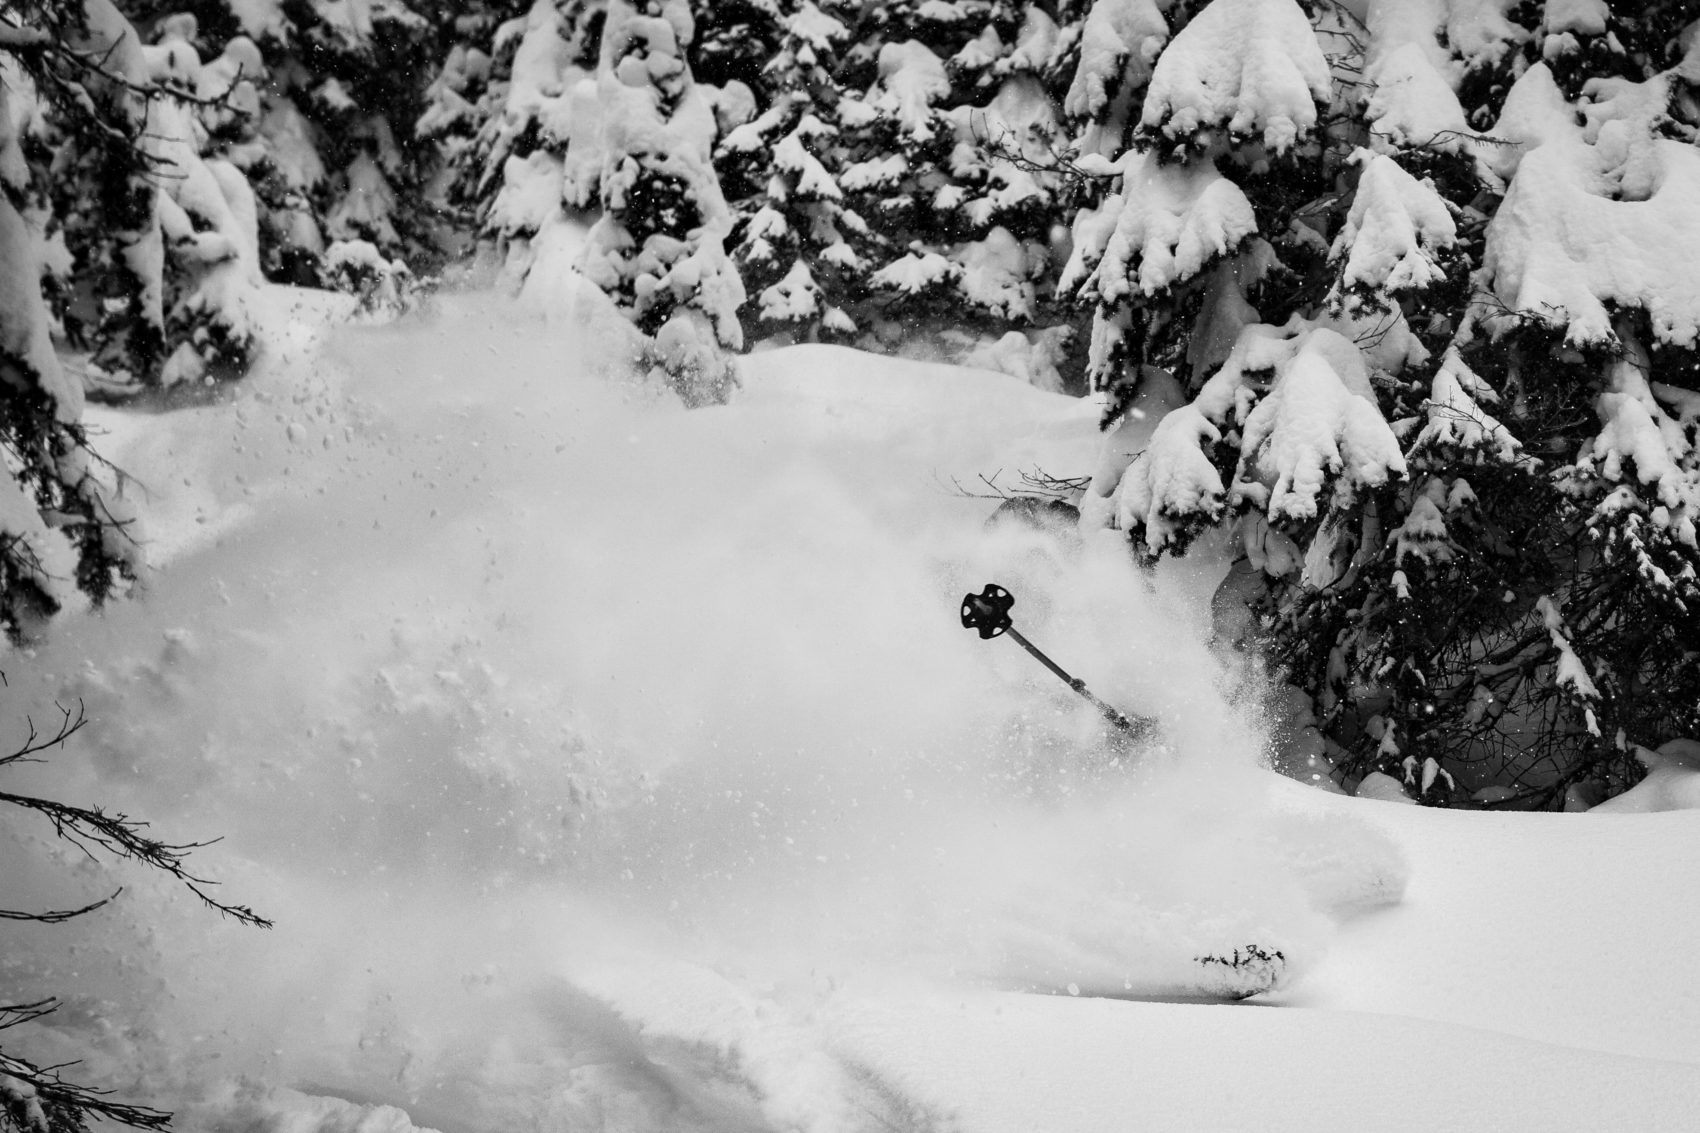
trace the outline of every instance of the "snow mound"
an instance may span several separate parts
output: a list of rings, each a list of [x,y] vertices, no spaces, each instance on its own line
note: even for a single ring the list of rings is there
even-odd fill
[[[1700,741],[1680,739],[1667,742],[1655,751],[1637,748],[1636,755],[1648,770],[1646,777],[1633,788],[1592,808],[1590,813],[1644,813],[1661,811],[1700,809]]]

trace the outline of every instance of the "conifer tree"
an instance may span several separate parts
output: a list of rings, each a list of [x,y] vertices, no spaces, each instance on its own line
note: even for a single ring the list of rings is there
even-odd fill
[[[977,327],[983,331],[1039,323],[1051,312],[1040,309],[1054,289],[1052,241],[1063,182],[1049,168],[1064,139],[1049,81],[1065,48],[1062,30],[1042,6],[963,0],[958,3],[892,4],[866,9],[854,32],[855,45],[839,69],[843,88],[854,93],[842,103],[838,179],[850,208],[866,220],[883,257],[869,281],[882,297],[877,314],[899,336],[915,328]]]
[[[597,87],[603,115],[601,195],[602,215],[590,232],[584,263],[585,274],[630,313],[638,328],[653,339],[651,362],[691,405],[725,400],[736,383],[736,372],[725,352],[743,345],[737,310],[746,297],[742,283],[723,246],[732,222],[710,159],[720,127],[713,98],[693,80],[685,54],[696,28],[685,0],[611,0],[603,33]]]
[[[1695,199],[1693,56],[1672,4],[1627,20],[1588,3],[1531,10],[1453,4],[1446,13],[1376,2],[1363,25],[1331,5],[1307,13],[1291,0],[1214,0],[1177,24],[1148,75],[1129,151],[1098,161],[1113,145],[1112,84],[1082,42],[1076,114],[1094,115],[1078,165],[1112,190],[1075,222],[1075,255],[1064,281],[1095,309],[1092,372],[1114,423],[1155,398],[1168,373],[1191,400],[1163,417],[1142,454],[1095,487],[1092,507],[1150,555],[1181,552],[1205,530],[1228,527],[1257,579],[1260,642],[1293,682],[1314,695],[1321,728],[1348,784],[1372,770],[1391,773],[1427,802],[1478,798],[1556,805],[1573,785],[1618,790],[1636,773],[1631,750],[1695,732],[1700,694],[1697,611],[1695,350],[1700,296],[1678,271],[1647,262],[1634,250],[1686,239],[1677,201]],[[1143,55],[1128,49],[1119,90],[1142,78]]]
[[[1066,200],[1067,183],[1049,167],[1064,145],[1064,127],[1046,80],[1059,49],[1060,28],[1040,6],[1028,6],[1007,42],[993,25],[952,61],[961,73],[975,75],[975,99],[952,109],[955,143],[950,165],[957,184],[944,199],[954,200],[963,238],[949,253],[963,268],[960,293],[970,306],[999,324],[1049,322],[1065,316],[1046,310],[1056,282],[1051,248],[1059,214]],[[987,60],[975,70],[967,64]]]
[[[427,163],[409,137],[434,26],[402,3],[299,5],[264,2],[104,2],[13,6],[21,26],[43,32],[53,49],[43,54],[46,101],[30,128],[51,226],[65,247],[48,291],[59,326],[72,348],[92,347],[86,370],[91,390],[113,397],[234,377],[245,371],[254,353],[253,299],[263,276],[295,283],[324,284],[323,253],[336,240],[370,241],[390,254],[424,255],[437,242],[418,193]]]
[[[535,253],[534,238],[565,210],[586,210],[599,202],[601,114],[595,79],[606,12],[606,0],[535,0],[524,13],[498,25],[488,52],[457,43],[432,89],[430,107],[420,122],[420,130],[443,146],[447,177],[445,192],[450,202],[470,210],[479,235],[518,259],[514,272],[522,277]]]
[[[941,253],[951,212],[935,209],[936,194],[949,183],[948,166],[955,134],[946,115],[954,88],[944,62],[962,43],[954,6],[939,5],[940,19],[923,19],[915,3],[876,6],[855,28],[855,42],[842,70],[848,96],[840,101],[840,168],[833,170],[851,211],[866,221],[882,252],[869,282],[886,295],[878,315],[893,327],[934,317],[951,306],[962,270]]]
[[[877,247],[866,222],[848,205],[833,169],[842,165],[840,105],[845,97],[835,75],[851,35],[838,7],[805,1],[786,17],[778,50],[761,75],[761,86],[771,102],[765,111],[727,135],[715,156],[728,194],[735,202],[734,257],[753,303],[743,309],[749,334],[788,327],[800,338],[854,335],[859,326],[851,312],[868,297],[868,278]]]
[[[776,52],[783,34],[781,0],[693,0],[692,11],[696,27],[688,55],[693,76],[698,83],[722,89],[736,82],[752,92],[763,85],[763,75]]]
[[[259,85],[258,105],[213,133],[213,152],[244,171],[258,196],[262,263],[269,277],[313,286],[324,282],[324,253],[336,240],[367,240],[387,255],[405,256],[424,268],[438,257],[439,227],[424,201],[426,181],[436,167],[434,149],[414,130],[447,40],[462,26],[478,28],[485,4],[461,5],[458,14],[424,3],[393,0],[302,4],[265,0],[125,0],[125,8],[146,34],[183,12],[196,18],[191,45],[209,59],[240,38],[257,47],[259,75],[244,75]]]
[[[0,479],[0,631],[13,640],[29,637],[79,590],[96,603],[124,590],[133,579],[141,557],[124,500],[97,476],[98,465],[82,424],[83,392],[80,382],[63,367],[51,341],[57,321],[42,287],[55,262],[68,258],[52,209],[44,172],[50,161],[45,138],[30,128],[46,129],[43,105],[62,98],[82,107],[92,105],[91,84],[107,99],[123,99],[106,76],[93,74],[80,57],[64,52],[66,45],[100,41],[127,30],[127,22],[103,0],[89,0],[82,8],[13,12],[25,18],[0,20],[0,266],[0,445],[6,452],[6,468]]]

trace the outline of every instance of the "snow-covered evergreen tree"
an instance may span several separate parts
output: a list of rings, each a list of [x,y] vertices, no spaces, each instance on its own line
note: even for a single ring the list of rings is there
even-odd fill
[[[287,282],[324,284],[321,256],[333,240],[367,239],[389,253],[426,257],[437,241],[419,190],[430,162],[410,137],[439,28],[398,0],[324,3],[125,0],[117,3],[13,6],[21,25],[43,31],[57,47],[44,64],[52,96],[33,128],[36,171],[66,255],[57,262],[48,293],[68,344],[93,350],[86,369],[92,388],[109,397],[243,373],[253,354],[252,298],[264,275]]]
[[[841,337],[881,329],[859,341],[875,345],[918,325],[933,333],[967,322],[985,332],[1054,321],[1058,188],[1067,185],[1044,165],[1064,141],[1056,107],[1064,33],[1042,7],[978,2],[870,6],[842,0],[752,0],[746,4],[690,4],[694,38],[682,50],[694,76],[700,66],[726,85],[695,84],[713,103],[719,139],[713,170],[734,212],[729,248],[748,285],[741,316],[746,332]],[[546,0],[501,28],[487,52],[457,48],[437,82],[422,128],[443,143],[452,165],[448,196],[480,216],[483,237],[501,250],[522,279],[553,242],[539,237],[554,217],[599,207],[609,104],[591,78],[605,20],[602,2]],[[1049,335],[1041,349],[1049,356],[1066,336]]]
[[[415,135],[415,123],[425,109],[428,84],[442,56],[442,42],[479,26],[486,4],[461,5],[458,12],[406,0],[125,0],[124,6],[146,33],[182,12],[196,17],[193,45],[209,58],[244,38],[258,48],[259,58],[243,77],[257,81],[259,98],[252,110],[213,129],[212,150],[245,172],[258,195],[262,261],[270,277],[310,285],[320,284],[323,252],[335,240],[367,240],[389,255],[405,255],[426,266],[438,256],[439,232],[423,200],[426,183],[436,164],[433,150]]]
[[[259,57],[251,42],[238,36],[212,65],[203,66],[193,43],[198,29],[194,17],[183,15],[161,23],[156,42],[141,49],[155,85],[163,94],[151,99],[141,150],[156,174],[160,190],[156,195],[157,224],[168,262],[163,282],[166,341],[170,352],[156,378],[160,384],[199,383],[244,372],[255,348],[252,307],[260,280],[256,199],[244,174],[229,162],[206,154],[208,131],[196,103],[174,96],[180,94],[200,100],[214,114],[244,112],[228,101],[243,72],[255,70]],[[119,375],[120,382],[146,384],[150,375]],[[252,108],[252,88],[248,88],[248,109]]]
[[[78,58],[65,59],[61,48],[128,30],[121,16],[102,0],[91,0],[76,10],[8,12],[25,18],[0,20],[0,443],[7,456],[0,480],[0,630],[13,639],[31,634],[78,589],[96,602],[110,597],[133,580],[140,556],[124,501],[99,479],[81,422],[83,399],[81,383],[64,369],[51,341],[56,322],[43,289],[44,278],[68,275],[67,255],[41,172],[47,162],[47,104],[53,99],[76,96],[98,79]]]
[[[597,85],[602,114],[601,217],[593,227],[585,250],[584,273],[631,314],[636,325],[653,339],[652,360],[690,405],[725,400],[736,383],[736,372],[726,352],[743,345],[737,310],[746,298],[742,282],[723,245],[732,223],[710,156],[722,125],[711,91],[695,84],[685,55],[696,28],[685,0],[611,0],[603,33]]]
[[[948,62],[960,51],[974,46],[973,24],[984,22],[984,6],[900,3],[878,6],[866,22],[867,34],[859,37],[851,60],[868,79],[861,95],[843,107],[847,163],[839,178],[858,214],[865,217],[888,251],[871,282],[890,296],[889,315],[898,320],[935,319],[957,304],[963,267],[945,254],[946,247],[969,236],[959,209],[964,194],[950,171],[957,135],[948,112],[959,100]],[[978,73],[984,69],[983,51],[969,53]]]
[[[733,254],[753,303],[744,309],[745,324],[753,333],[789,327],[797,337],[848,336],[859,330],[851,310],[867,299],[876,246],[865,221],[849,206],[833,169],[842,165],[840,105],[845,97],[835,75],[852,33],[842,6],[804,1],[786,16],[779,48],[759,78],[771,104],[758,117],[728,133],[716,155],[727,195],[738,201]]]
[[[973,48],[987,59],[974,84],[981,96],[951,111],[955,145],[950,163],[957,185],[941,191],[936,203],[951,202],[965,222],[965,239],[949,251],[963,269],[959,290],[969,305],[997,322],[1032,323],[1060,318],[1040,309],[1054,291],[1053,245],[1068,185],[1050,166],[1064,145],[1064,132],[1056,101],[1045,83],[1059,48],[1060,29],[1042,7],[1028,6],[1007,44],[989,27]],[[965,50],[952,59],[957,69],[967,72],[964,56],[974,61],[974,53]]]
[[[751,91],[761,85],[763,75],[778,49],[783,30],[781,6],[784,0],[694,0],[692,7],[696,28],[688,53],[692,72],[697,82],[714,87],[727,87],[735,83]]]
[[[536,0],[526,12],[498,26],[487,52],[474,45],[456,44],[433,88],[431,106],[418,124],[422,133],[442,143],[448,170],[447,196],[453,203],[472,210],[480,235],[516,258],[515,272],[523,276],[536,252],[535,237],[565,210],[585,210],[599,202],[601,112],[595,78],[606,11],[606,0]]]
[[[117,394],[242,370],[252,351],[251,302],[259,277],[255,248],[253,195],[239,170],[208,152],[207,116],[236,113],[255,93],[239,76],[256,62],[252,44],[234,40],[229,53],[205,64],[190,42],[196,25],[190,16],[164,21],[155,43],[146,43],[120,11],[107,2],[63,8],[36,26],[56,48],[40,56],[36,71],[44,98],[30,128],[33,172],[61,252],[51,292],[60,328],[74,344],[94,347],[87,373],[97,388]]]
[[[1010,324],[1035,325],[1051,292],[1056,179],[1045,168],[1062,141],[1047,78],[1054,77],[1061,31],[1040,6],[966,0],[960,3],[791,3],[783,43],[764,77],[769,110],[723,149],[723,166],[740,207],[740,263],[748,265],[760,306],[754,324],[793,323],[805,333],[871,331],[864,344],[889,346],[913,333],[968,327],[1003,332]]]
[[[1370,4],[1363,23],[1342,7],[1277,0],[1214,0],[1189,15],[1177,7],[1166,46],[1152,5],[1094,5],[1068,110],[1088,123],[1077,164],[1110,190],[1078,219],[1066,282],[1095,311],[1091,372],[1113,422],[1158,399],[1170,374],[1190,398],[1163,418],[1143,453],[1094,488],[1096,514],[1127,529],[1144,553],[1180,552],[1207,529],[1228,527],[1262,581],[1262,641],[1297,684],[1315,694],[1322,731],[1346,778],[1389,771],[1425,800],[1510,791],[1526,802],[1548,802],[1585,777],[1621,786],[1635,742],[1651,747],[1700,726],[1699,623],[1695,340],[1700,298],[1683,269],[1700,251],[1680,202],[1696,199],[1693,32],[1670,4],[1624,19],[1599,4]],[[1133,147],[1116,153],[1118,121],[1132,122]]]

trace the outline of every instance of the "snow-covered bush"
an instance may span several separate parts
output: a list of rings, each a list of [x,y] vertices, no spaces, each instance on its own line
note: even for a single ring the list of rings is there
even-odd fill
[[[1700,509],[1700,293],[1691,267],[1700,256],[1696,35],[1673,4],[1618,17],[1601,5],[1370,4],[1362,24],[1345,7],[1280,0],[1216,0],[1192,10],[1119,2],[1092,6],[1067,107],[1080,127],[1078,171],[1101,182],[1098,200],[1078,215],[1064,285],[1094,312],[1090,375],[1113,423],[1143,404],[1153,371],[1172,373],[1191,394],[1087,511],[1124,527],[1142,554],[1180,553],[1205,530],[1231,526],[1238,549],[1262,575],[1259,639],[1290,681],[1313,694],[1320,729],[1345,779],[1385,772],[1423,801],[1452,802],[1485,787],[1525,805],[1558,804],[1574,781],[1620,789],[1640,772],[1632,752],[1700,729],[1700,553],[1694,520]]]
[[[324,259],[324,274],[327,286],[357,297],[359,310],[364,314],[392,318],[412,308],[419,298],[421,286],[402,259],[385,259],[370,242],[354,240],[334,242],[326,251]]]

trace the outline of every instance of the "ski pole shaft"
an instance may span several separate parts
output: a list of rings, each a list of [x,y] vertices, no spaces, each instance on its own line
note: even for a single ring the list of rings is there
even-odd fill
[[[1138,735],[1148,730],[1151,725],[1149,719],[1138,724],[1117,709],[1100,699],[1089,690],[1083,681],[1070,675],[1027,639],[1012,625],[1007,625],[1004,632],[1078,694],[1098,709],[1103,716],[1116,726],[1133,735]]]
[[[1078,692],[1084,692],[1089,698],[1096,700],[1089,692],[1085,692],[1084,683],[1074,678],[1022,635],[1012,624],[1004,628],[1007,634],[1054,674]]]

